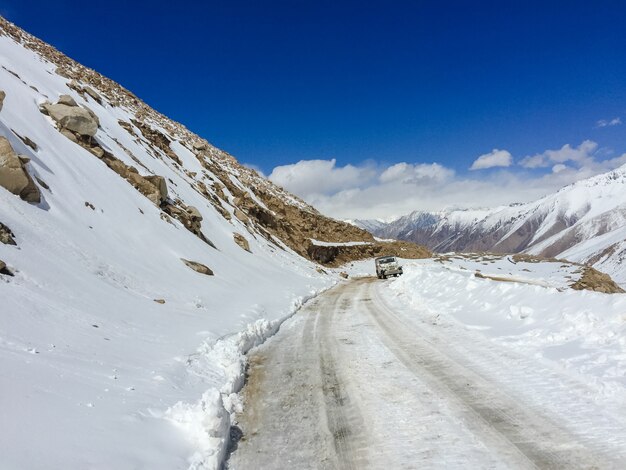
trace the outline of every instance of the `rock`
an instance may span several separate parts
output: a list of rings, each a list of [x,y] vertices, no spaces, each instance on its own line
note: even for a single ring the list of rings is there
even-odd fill
[[[213,271],[205,265],[204,265],[200,263],[188,260],[181,258],[182,261],[189,267],[198,273],[210,276],[214,275]]]
[[[37,145],[33,140],[26,136],[23,136],[19,134],[12,129],[13,133],[19,137],[22,141],[22,142],[33,150],[35,151],[39,150]]]
[[[204,220],[201,214],[196,207],[192,206],[187,206],[186,210],[189,215],[199,221],[200,221]]]
[[[91,88],[87,86],[86,85],[83,89],[85,93],[95,100],[96,101],[101,104],[102,100],[99,94]]]
[[[240,247],[249,252],[250,252],[250,249],[248,240],[242,235],[238,233],[233,233],[234,240]]]
[[[345,272],[341,272],[339,273],[340,277],[341,277],[345,279],[347,279],[349,277],[347,273]]]
[[[0,111],[1,111],[3,106],[3,102],[6,96],[6,93],[4,91],[0,90]]]
[[[56,121],[60,129],[65,129],[84,136],[94,136],[99,126],[99,121],[96,115],[92,111],[87,108],[75,106],[70,106],[59,103],[55,104],[45,103],[42,106],[42,110],[49,115],[52,119]]]
[[[61,104],[72,107],[77,107],[78,105],[74,99],[69,95],[60,95],[59,99],[58,100],[58,104]]]
[[[66,129],[62,129],[61,128],[60,133],[75,143],[77,143],[78,145],[79,142],[75,134],[72,132]]]
[[[325,270],[318,266],[316,269],[316,271],[320,274],[327,274],[327,272]]]
[[[151,175],[143,177],[148,181],[154,185],[157,188],[159,197],[159,203],[167,200],[168,196],[168,190],[166,181],[164,177],[157,175]]]
[[[0,274],[2,274],[10,276],[14,276],[13,272],[10,270],[2,260],[0,260]]]
[[[9,227],[5,225],[0,222],[0,242],[4,244],[11,245],[16,245],[16,243],[14,239],[15,235],[12,232]]]
[[[235,217],[241,221],[243,223],[247,225],[249,221],[249,219],[247,215],[243,213],[240,209],[236,208],[234,212]]]
[[[339,246],[322,246],[311,244],[307,249],[307,253],[310,259],[323,264],[327,264],[332,262],[336,259],[339,254]]]
[[[192,143],[193,148],[196,150],[201,151],[206,150],[208,149],[208,145],[204,142],[200,141],[196,141]]]
[[[39,203],[41,200],[41,195],[39,189],[32,178],[27,173],[29,182],[26,187],[20,192],[20,196],[24,201],[32,203]],[[27,171],[24,169],[25,173]]]
[[[153,298],[154,302],[161,304],[165,304],[165,299],[154,299]]]
[[[4,137],[0,135],[0,186],[2,186],[12,193],[20,196],[24,201],[37,203],[40,202],[40,193],[38,188],[29,174],[26,169],[26,164],[29,162],[27,157],[20,158],[14,151],[8,140]]]
[[[98,158],[102,158],[105,154],[105,152],[103,148],[98,145],[97,145],[93,147],[87,147],[87,150],[97,157]]]
[[[149,199],[153,203],[158,206],[160,205],[162,201],[160,192],[158,188],[144,177],[136,173],[128,171],[128,168],[123,168],[122,173],[118,173],[134,186],[137,190]]]

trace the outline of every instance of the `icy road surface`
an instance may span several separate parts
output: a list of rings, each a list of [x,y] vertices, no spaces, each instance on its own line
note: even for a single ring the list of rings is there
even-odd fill
[[[237,417],[243,435],[228,463],[229,469],[278,468],[306,469],[417,468],[557,468],[626,468],[626,428],[624,410],[593,403],[588,386],[546,363],[522,356],[460,326],[436,324],[431,316],[414,309],[392,309],[385,298],[385,281],[368,278],[342,284],[312,301],[282,327],[278,334],[250,354],[249,378],[243,393],[245,413]]]

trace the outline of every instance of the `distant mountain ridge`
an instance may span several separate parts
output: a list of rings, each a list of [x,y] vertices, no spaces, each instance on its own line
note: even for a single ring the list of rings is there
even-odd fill
[[[393,238],[420,243],[438,252],[461,251],[489,251],[503,253],[515,253],[522,252],[549,257],[565,258],[574,261],[589,264],[608,273],[621,283],[626,283],[626,274],[623,261],[626,257],[626,165],[612,171],[573,183],[552,194],[532,202],[488,209],[441,211],[437,212],[417,211],[388,223],[376,221],[353,221],[359,226],[382,238]]]

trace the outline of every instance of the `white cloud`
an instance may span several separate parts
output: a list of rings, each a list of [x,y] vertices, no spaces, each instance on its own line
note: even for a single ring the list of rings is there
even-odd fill
[[[618,125],[622,124],[621,117],[617,117],[610,120],[605,120],[603,119],[596,122],[596,127],[598,128],[609,127]]]
[[[578,166],[582,165],[585,161],[592,159],[598,148],[598,143],[589,140],[585,140],[577,147],[573,147],[569,144],[563,145],[560,149],[554,150],[547,150],[540,154],[525,157],[519,162],[522,167],[531,169],[538,168],[548,167],[556,163],[575,162]]]
[[[379,177],[379,181],[382,183],[396,182],[406,184],[425,185],[442,182],[454,176],[454,171],[441,165],[436,163],[428,164],[411,164],[402,162],[393,165],[384,170]]]
[[[493,149],[490,153],[484,154],[478,157],[472,164],[469,170],[475,170],[486,169],[496,167],[508,167],[513,163],[512,155],[508,151],[504,150]]]
[[[341,167],[336,167],[336,159],[329,160],[302,160],[297,163],[275,167],[268,178],[275,183],[292,192],[306,199],[307,197],[334,193],[343,189],[362,185],[375,176],[375,171],[367,166],[359,167],[348,165]]]
[[[377,165],[371,162],[361,165],[337,166],[336,160],[318,160],[304,161],[275,168],[269,178],[300,196],[323,213],[338,218],[350,219],[361,218],[391,218],[407,214],[415,210],[440,210],[447,207],[469,208],[494,206],[533,200],[555,191],[568,184],[618,167],[626,164],[626,154],[616,158],[600,160],[597,143],[586,141],[577,147],[566,145],[557,150],[550,150],[529,158],[537,158],[545,168],[530,172],[519,166],[498,169],[491,172],[460,175],[450,168],[438,163],[397,163],[389,166]]]

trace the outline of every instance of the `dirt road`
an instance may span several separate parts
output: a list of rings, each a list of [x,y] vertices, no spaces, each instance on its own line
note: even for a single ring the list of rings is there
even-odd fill
[[[232,469],[484,468],[616,468],[626,468],[626,431],[623,418],[589,401],[585,385],[545,364],[517,354],[461,327],[441,327],[419,311],[392,312],[380,292],[386,282],[368,278],[343,284],[314,299],[282,327],[278,334],[250,354],[249,377],[244,392],[245,413],[237,417],[243,435],[227,465]]]

